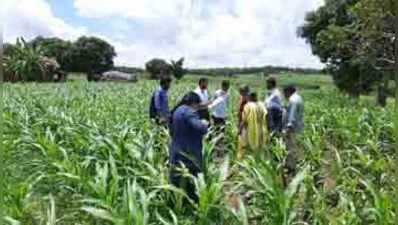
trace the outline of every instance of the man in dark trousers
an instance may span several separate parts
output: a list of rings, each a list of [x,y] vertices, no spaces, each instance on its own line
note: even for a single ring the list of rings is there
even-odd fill
[[[208,122],[200,119],[197,110],[200,106],[201,99],[196,93],[190,92],[185,96],[173,114],[173,122],[171,125],[172,135],[172,139],[169,152],[170,174],[170,179],[172,184],[185,190],[190,198],[195,201],[197,201],[198,197],[195,192],[195,184],[181,172],[181,166],[186,168],[191,175],[196,176],[202,171],[203,152],[203,139],[208,130]]]

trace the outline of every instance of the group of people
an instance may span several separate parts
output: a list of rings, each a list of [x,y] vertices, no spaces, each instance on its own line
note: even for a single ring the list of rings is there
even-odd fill
[[[169,150],[170,178],[172,184],[185,189],[191,199],[196,199],[192,182],[184,177],[180,170],[181,166],[186,168],[191,175],[196,176],[202,169],[202,147],[203,140],[210,127],[214,127],[219,132],[223,132],[226,124],[228,113],[230,83],[226,80],[222,81],[220,89],[215,92],[213,97],[209,97],[207,78],[201,78],[196,89],[186,94],[182,99],[173,109],[169,111],[168,94],[172,81],[168,78],[161,78],[160,86],[152,95],[150,106],[150,116],[157,124],[168,127],[171,135],[171,144]],[[267,93],[264,101],[260,101],[256,92],[250,90],[248,86],[240,87],[240,97],[238,105],[238,124],[239,142],[237,159],[241,160],[249,152],[259,151],[265,148],[268,142],[276,137],[284,137],[288,153],[284,165],[287,174],[294,174],[296,169],[296,161],[301,156],[296,142],[297,136],[303,132],[304,124],[303,120],[304,108],[302,99],[295,86],[291,85],[283,89],[283,96],[277,86],[276,79],[272,77],[267,80]],[[283,107],[283,98],[287,100],[287,107]]]

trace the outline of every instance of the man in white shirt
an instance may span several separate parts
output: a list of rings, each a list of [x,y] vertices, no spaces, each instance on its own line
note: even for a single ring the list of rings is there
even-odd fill
[[[208,107],[211,111],[211,115],[213,123],[214,128],[214,132],[209,138],[217,137],[216,147],[214,152],[215,160],[223,159],[226,153],[224,148],[225,144],[224,132],[226,123],[229,94],[228,92],[230,85],[228,81],[224,80],[221,85],[221,89],[217,90],[211,102]]]
[[[271,134],[272,135],[276,134],[281,133],[283,126],[283,114],[282,99],[282,95],[278,88],[277,87],[276,78],[272,77],[267,80],[267,86],[268,92],[265,100],[265,104],[268,112],[267,117],[267,121],[268,129]]]
[[[209,100],[209,96],[207,88],[208,86],[208,79],[206,78],[200,78],[198,85],[198,86],[194,91],[195,93],[199,95],[200,99],[201,99],[200,108],[198,111],[198,112],[200,119],[204,119],[205,120],[210,121],[210,115],[208,109],[209,104],[210,104]]]
[[[303,151],[297,143],[298,135],[302,134],[304,130],[304,103],[295,86],[292,85],[285,88],[284,91],[285,98],[289,101],[287,109],[286,116],[284,123],[284,129],[286,146],[288,153],[285,162],[284,166],[287,174],[288,180],[295,176],[297,169],[297,162],[299,162],[303,159],[304,155]]]
[[[213,122],[215,126],[224,127],[226,122],[227,113],[227,109],[228,105],[229,95],[228,91],[230,86],[229,81],[225,80],[223,80],[221,85],[221,89],[220,89],[216,91],[212,102],[209,106],[212,112],[212,116]]]

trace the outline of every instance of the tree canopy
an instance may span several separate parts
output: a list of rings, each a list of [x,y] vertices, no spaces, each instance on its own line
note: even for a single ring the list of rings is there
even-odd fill
[[[95,74],[100,74],[104,72],[113,68],[114,64],[113,59],[116,55],[115,48],[105,41],[99,38],[95,37],[86,37],[84,36],[79,38],[75,43],[74,41],[70,54],[72,59],[71,68],[74,71],[82,72],[87,74],[89,80],[93,78]]]
[[[3,44],[4,54],[8,59],[15,59],[14,63],[18,57],[20,62],[27,61],[32,62],[34,57],[32,56],[36,56],[36,64],[39,64],[38,59],[41,57],[46,57],[48,62],[50,59],[58,64],[59,64],[61,70],[68,72],[77,72],[86,73],[89,80],[95,79],[95,74],[100,74],[113,68],[114,64],[113,59],[116,55],[114,47],[102,39],[95,37],[81,37],[74,42],[66,41],[59,38],[47,38],[39,36],[28,42],[24,41],[23,38],[18,39],[17,44],[11,44],[7,43]],[[13,67],[9,67],[9,69],[14,70]],[[29,54],[32,57],[28,57]]]
[[[169,76],[171,71],[170,70],[170,66],[165,60],[157,58],[154,58],[146,63],[145,65],[146,71],[150,74],[150,78],[153,79],[158,79],[163,76]]]
[[[55,78],[52,76],[56,73],[59,68],[58,62],[54,59],[49,58],[44,55],[41,46],[33,46],[25,41],[23,38],[19,38],[15,45],[6,45],[6,53],[3,58],[5,77],[4,75],[4,80],[13,82],[18,81],[40,81],[44,82],[51,81]]]
[[[170,65],[170,69],[172,73],[177,80],[180,80],[186,73],[187,72],[186,69],[183,68],[184,58],[180,58],[180,59],[176,61],[172,60],[171,61]]]
[[[391,77],[387,70],[386,62],[391,62],[392,51],[393,47],[391,27],[393,20],[389,4],[393,1],[387,0],[326,0],[325,5],[312,12],[307,15],[305,24],[299,28],[299,35],[304,38],[311,45],[313,53],[319,56],[322,62],[326,63],[334,78],[336,85],[342,90],[355,96],[372,91],[376,87],[383,87],[380,90],[387,88],[385,85]]]
[[[70,41],[66,41],[59,38],[47,38],[40,36],[39,36],[30,41],[30,45],[34,47],[40,47],[42,50],[43,55],[51,58],[55,58],[60,65],[62,70],[67,71],[71,71],[71,64],[72,62],[71,53],[73,45]]]

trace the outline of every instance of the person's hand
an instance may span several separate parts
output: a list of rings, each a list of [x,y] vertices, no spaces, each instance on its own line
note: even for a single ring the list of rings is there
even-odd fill
[[[204,125],[209,126],[209,121],[208,121],[204,119],[201,120],[201,121]]]
[[[214,100],[212,100],[208,101],[205,105],[204,103],[204,108],[206,108],[210,106],[212,103],[213,105]]]
[[[164,117],[160,117],[162,118],[159,118],[159,122],[162,124],[164,124],[168,122],[168,119]]]

